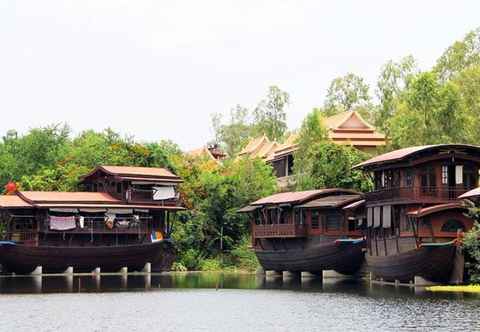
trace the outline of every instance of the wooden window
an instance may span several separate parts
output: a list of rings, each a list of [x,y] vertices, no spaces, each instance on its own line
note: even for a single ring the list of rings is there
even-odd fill
[[[442,165],[442,184],[448,184],[448,166],[446,165]]]
[[[456,184],[462,184],[463,182],[463,165],[456,165],[455,168],[455,178]]]
[[[311,228],[314,229],[319,229],[320,223],[320,215],[318,210],[312,210],[311,215]]]
[[[413,171],[411,169],[407,169],[405,172],[405,185],[406,187],[410,187],[413,186]]]
[[[464,231],[465,231],[465,227],[463,223],[461,221],[454,219],[450,219],[443,224],[441,230],[443,232],[457,232],[457,230]]]
[[[331,231],[340,230],[342,225],[341,226],[342,219],[342,215],[338,213],[328,213],[326,217],[326,227],[327,231]]]
[[[301,224],[302,220],[301,219],[301,210],[299,208],[295,208],[294,211],[294,223],[298,225]]]
[[[120,182],[119,181],[116,185],[116,189],[117,193],[120,193],[118,194],[122,193],[122,183]]]
[[[478,172],[475,167],[464,167],[464,176],[463,174],[464,180],[464,187],[465,189],[469,189],[476,188],[478,185]]]

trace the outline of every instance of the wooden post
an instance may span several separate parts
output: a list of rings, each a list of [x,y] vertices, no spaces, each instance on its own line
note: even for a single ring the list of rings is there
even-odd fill
[[[149,262],[147,262],[144,267],[143,270],[143,272],[147,273],[151,273],[151,263]]]

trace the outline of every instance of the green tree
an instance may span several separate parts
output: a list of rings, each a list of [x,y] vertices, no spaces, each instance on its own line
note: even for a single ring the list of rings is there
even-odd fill
[[[438,74],[440,79],[444,81],[455,77],[459,73],[465,69],[473,65],[480,65],[480,27],[467,34],[463,40],[454,42],[442,55],[437,61],[434,70]]]
[[[255,133],[257,135],[265,134],[269,139],[278,141],[282,140],[287,129],[286,118],[286,108],[290,102],[290,98],[288,93],[283,91],[276,86],[269,86],[268,93],[266,99],[262,99],[253,112]]]
[[[372,187],[371,181],[360,171],[356,170],[352,170],[352,167],[368,158],[369,156],[350,146],[339,145],[328,141],[321,141],[310,147],[308,157],[296,162],[295,169],[295,175],[297,190],[304,190],[324,188],[338,188],[355,189],[361,191],[369,191]]]
[[[328,89],[324,106],[324,111],[327,117],[328,116],[334,115],[342,112],[358,110],[368,119],[370,117],[368,113],[371,107],[371,99],[369,93],[369,88],[363,78],[352,73],[348,73],[346,76],[335,78],[331,83]]]
[[[415,59],[411,55],[403,58],[398,62],[388,61],[382,68],[377,83],[377,90],[376,92],[379,102],[375,115],[375,122],[376,128],[385,133],[388,138],[389,134],[389,130],[388,121],[395,113],[400,96],[408,86],[413,77],[418,71]]]
[[[252,135],[253,127],[251,123],[249,123],[249,113],[248,109],[237,104],[236,107],[230,110],[230,116],[226,124],[222,123],[223,118],[221,114],[213,114],[212,119],[212,124],[215,134],[215,139],[225,150],[228,156],[233,157],[239,152],[246,143],[251,135]]]
[[[389,122],[391,135],[392,146],[396,148],[406,147],[414,145],[449,143],[457,143],[468,142],[468,137],[470,132],[467,114],[464,103],[462,99],[457,86],[448,82],[442,85],[437,78],[436,72],[424,72],[417,75],[412,81],[398,106],[398,110]]]

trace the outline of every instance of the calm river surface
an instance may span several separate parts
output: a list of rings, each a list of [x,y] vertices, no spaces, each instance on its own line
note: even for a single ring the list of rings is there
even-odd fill
[[[0,277],[0,331],[235,331],[462,331],[480,331],[480,296],[461,294],[434,294],[418,289],[400,287],[371,285],[367,282],[335,279],[327,279],[323,283],[318,279],[287,279],[236,274],[193,273],[189,274],[179,274],[112,276]]]

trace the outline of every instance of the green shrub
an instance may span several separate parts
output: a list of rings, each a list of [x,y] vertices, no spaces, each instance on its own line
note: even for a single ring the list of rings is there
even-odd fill
[[[180,272],[184,272],[188,270],[181,262],[174,262],[172,265],[171,270],[173,271]]]
[[[470,282],[475,283],[480,283],[480,224],[476,222],[473,228],[468,232],[465,235],[463,243],[463,247],[465,252],[465,257],[466,261],[465,266],[470,279]]]
[[[231,257],[235,266],[242,270],[255,271],[259,267],[259,263],[257,258],[254,252],[250,247],[250,241],[248,237],[244,237],[240,243],[235,249],[231,251]]]
[[[222,267],[220,261],[217,259],[206,259],[200,262],[200,270],[203,271],[221,271],[222,269]]]
[[[200,264],[199,264],[202,260],[201,254],[196,250],[194,249],[189,249],[183,253],[180,258],[180,263],[184,266],[189,270],[196,270],[198,269]]]

